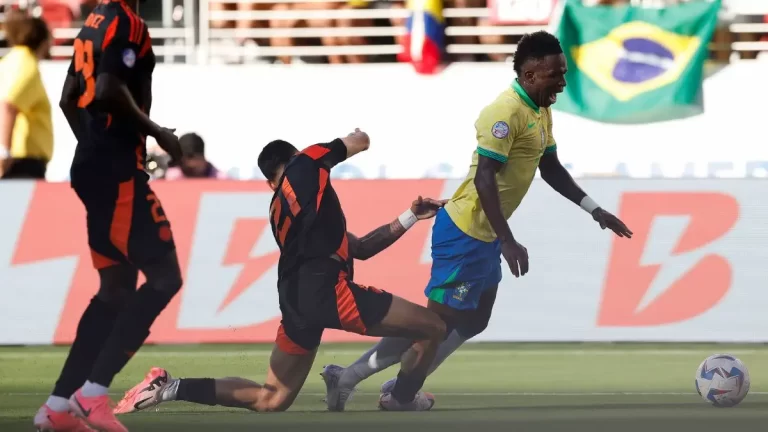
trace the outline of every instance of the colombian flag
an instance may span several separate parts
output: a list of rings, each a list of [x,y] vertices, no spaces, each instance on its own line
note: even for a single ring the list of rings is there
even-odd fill
[[[410,13],[406,25],[407,34],[401,42],[403,50],[398,56],[398,60],[402,62],[411,62],[418,73],[429,74],[436,73],[441,63],[443,51],[445,46],[445,38],[442,0],[407,0],[406,7]]]

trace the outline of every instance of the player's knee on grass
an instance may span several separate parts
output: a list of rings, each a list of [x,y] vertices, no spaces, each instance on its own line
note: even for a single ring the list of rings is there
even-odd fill
[[[256,411],[261,412],[282,412],[287,410],[292,404],[295,399],[295,396],[265,385],[262,389],[261,395],[253,406]]]

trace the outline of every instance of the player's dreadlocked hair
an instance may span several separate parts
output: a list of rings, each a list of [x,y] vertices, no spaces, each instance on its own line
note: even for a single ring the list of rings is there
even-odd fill
[[[261,152],[258,158],[258,165],[263,175],[269,180],[273,180],[279,167],[286,164],[298,151],[294,146],[286,141],[280,140],[275,140],[266,145]]]
[[[553,35],[543,30],[524,35],[519,41],[516,52],[514,56],[513,65],[515,71],[519,77],[522,73],[522,67],[524,63],[530,59],[539,59],[551,55],[555,55],[562,54],[563,52],[558,39]]]

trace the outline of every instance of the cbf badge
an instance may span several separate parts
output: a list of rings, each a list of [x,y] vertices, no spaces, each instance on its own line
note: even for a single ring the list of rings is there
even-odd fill
[[[133,68],[135,64],[136,60],[136,55],[135,53],[132,49],[128,48],[123,51],[122,55],[122,59],[125,66],[129,68]]]
[[[509,132],[509,126],[506,122],[498,121],[492,127],[492,135],[498,139],[502,139],[508,136]]]
[[[453,298],[459,301],[464,301],[469,291],[469,284],[465,283],[458,285],[454,290]]]

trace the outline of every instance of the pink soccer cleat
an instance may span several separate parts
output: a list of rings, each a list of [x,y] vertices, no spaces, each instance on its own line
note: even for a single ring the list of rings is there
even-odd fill
[[[97,430],[103,432],[128,432],[128,430],[121,422],[117,420],[113,412],[112,403],[108,395],[104,395],[95,397],[86,397],[82,395],[82,391],[78,390],[70,399],[70,407],[73,413],[84,420],[88,425]]]
[[[48,406],[44,405],[38,410],[33,423],[38,432],[91,432],[93,431],[84,421],[68,412],[59,412],[51,410]]]
[[[122,414],[134,412],[146,409],[159,404],[161,401],[162,392],[172,380],[171,375],[163,368],[153,367],[147,374],[142,382],[130,389],[118,403],[114,410],[114,414]]]

